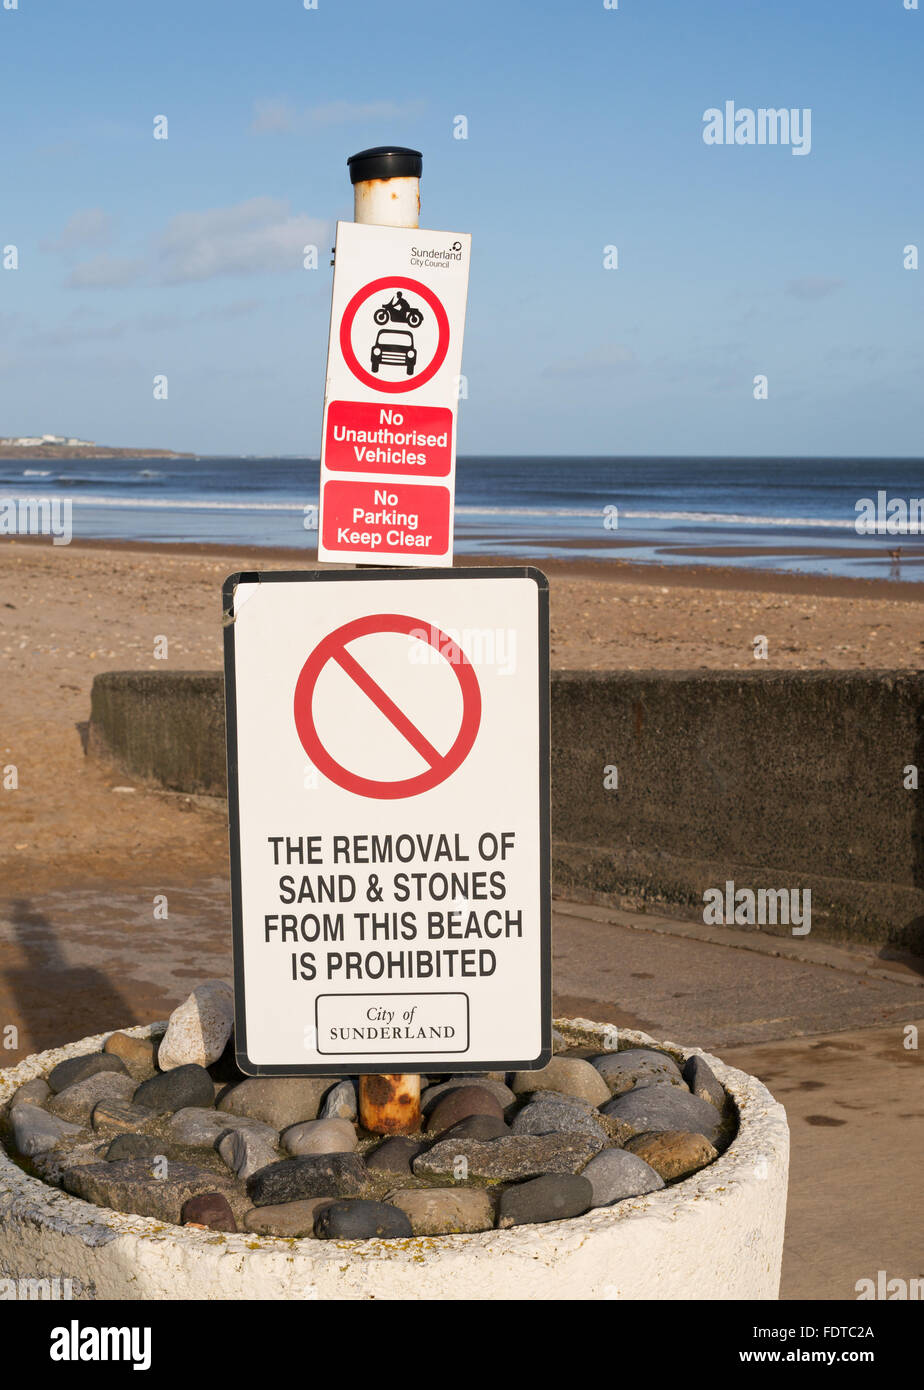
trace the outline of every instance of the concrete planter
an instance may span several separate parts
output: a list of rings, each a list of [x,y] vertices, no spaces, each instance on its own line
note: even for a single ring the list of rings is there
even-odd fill
[[[145,1218],[103,1210],[27,1176],[0,1147],[0,1279],[70,1279],[76,1299],[774,1299],[778,1296],[787,1192],[789,1138],[785,1112],[758,1080],[704,1053],[739,1109],[739,1134],[727,1151],[709,1168],[675,1186],[567,1221],[466,1235],[386,1241],[335,1241],[297,1240],[193,1231]],[[31,1057],[0,1074],[0,1107],[18,1087],[66,1058],[101,1049],[105,1034]],[[616,1050],[616,1029],[582,1020],[558,1020],[556,1026],[572,1043]],[[622,1029],[619,1040],[634,1046],[658,1045],[684,1059],[700,1049],[655,1042],[645,1034]],[[146,1037],[164,1025],[125,1030]]]

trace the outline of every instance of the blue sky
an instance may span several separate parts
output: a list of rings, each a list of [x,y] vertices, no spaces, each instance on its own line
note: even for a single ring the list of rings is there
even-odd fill
[[[901,0],[623,0],[611,11],[599,0],[433,0],[319,0],[315,11],[296,0],[37,0],[0,0],[0,247],[16,246],[20,268],[0,271],[0,434],[62,432],[118,445],[161,446],[204,453],[318,454],[330,295],[329,245],[335,220],[353,215],[346,156],[369,145],[396,141],[424,151],[421,225],[474,234],[459,449],[472,453],[917,455],[921,454],[922,272],[903,269],[903,247],[924,244],[922,160],[924,12]],[[725,105],[811,109],[811,153],[795,156],[791,146],[704,144],[703,113]],[[319,269],[304,271],[299,249],[308,241],[322,247]],[[152,378],[168,376],[169,400],[153,400]],[[168,116],[169,139],[153,139],[154,116]],[[754,400],[754,375],[768,376],[768,400]],[[604,246],[618,247],[618,270],[603,269]],[[455,116],[467,117],[469,139],[453,139]]]

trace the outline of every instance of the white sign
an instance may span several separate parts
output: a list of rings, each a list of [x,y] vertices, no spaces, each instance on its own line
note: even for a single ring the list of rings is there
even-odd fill
[[[225,651],[238,1063],[247,1074],[520,1069],[545,1065],[551,1049],[548,665],[548,585],[544,576],[529,567],[485,570],[264,573],[232,576],[225,584]]]
[[[471,239],[465,234],[339,222],[338,226],[322,437],[318,557],[323,561],[438,567],[452,562],[456,425]]]

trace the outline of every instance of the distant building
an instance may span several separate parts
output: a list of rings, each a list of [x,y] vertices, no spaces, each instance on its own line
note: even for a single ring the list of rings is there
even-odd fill
[[[0,437],[0,445],[15,447],[58,446],[92,446],[94,441],[88,441],[73,437],[67,437],[48,434],[40,436]]]

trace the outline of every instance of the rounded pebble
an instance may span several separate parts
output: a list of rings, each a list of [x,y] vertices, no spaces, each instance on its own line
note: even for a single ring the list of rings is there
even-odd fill
[[[320,1239],[355,1239],[411,1237],[414,1233],[410,1220],[404,1211],[387,1203],[361,1199],[348,1199],[341,1201],[335,1201],[318,1212],[315,1221],[315,1235]]]
[[[542,1223],[579,1216],[590,1208],[593,1200],[593,1189],[588,1179],[581,1175],[546,1175],[512,1186],[500,1194],[497,1225],[501,1228],[527,1224]]]
[[[638,1155],[666,1181],[679,1179],[700,1170],[718,1157],[717,1151],[702,1134],[679,1131],[664,1131],[640,1134],[627,1141],[626,1150],[634,1155]]]

